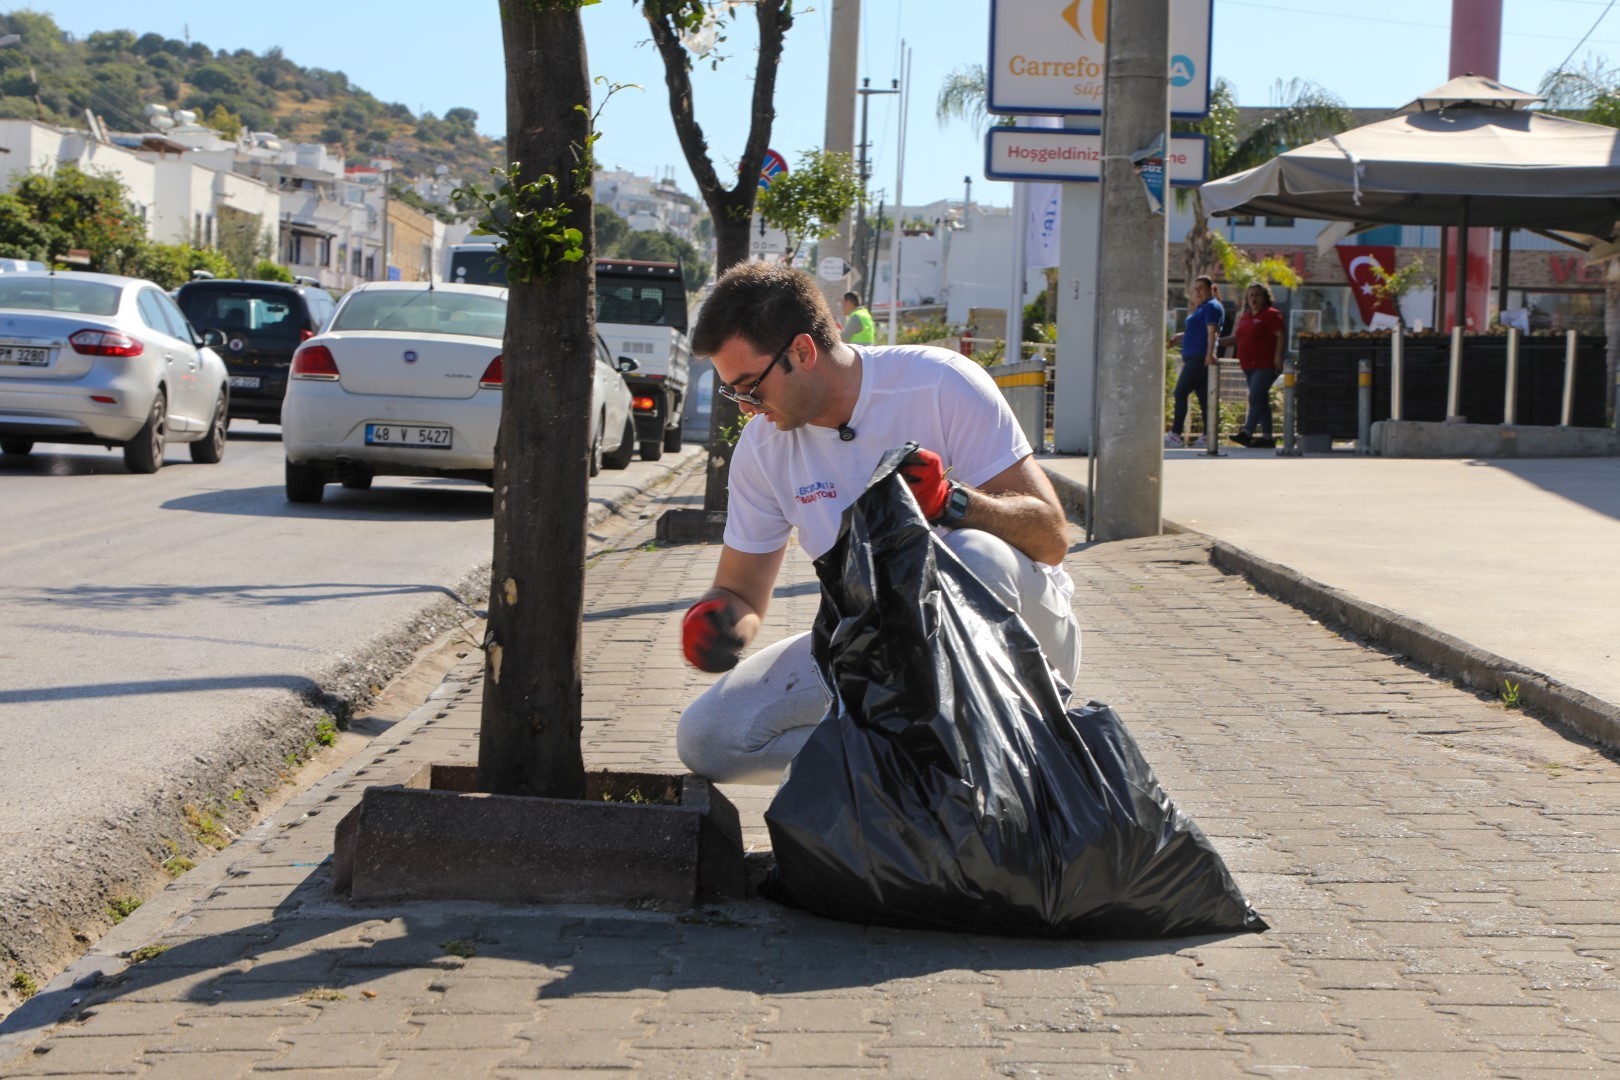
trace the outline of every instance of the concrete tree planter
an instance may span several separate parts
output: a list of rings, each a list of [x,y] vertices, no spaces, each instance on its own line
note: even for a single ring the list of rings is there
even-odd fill
[[[719,542],[723,540],[728,512],[685,508],[675,508],[666,511],[656,520],[655,539],[665,543],[692,543]]]
[[[735,807],[704,779],[690,775],[603,772],[588,774],[585,800],[515,797],[478,792],[476,766],[428,765],[402,785],[372,787],[338,825],[334,853],[334,887],[361,902],[404,900],[473,900],[532,903],[647,903],[689,907],[703,900],[739,897],[745,892],[740,824]]]

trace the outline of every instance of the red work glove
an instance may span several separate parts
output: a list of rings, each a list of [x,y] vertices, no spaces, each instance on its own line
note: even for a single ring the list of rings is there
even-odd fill
[[[686,660],[700,670],[713,673],[728,671],[738,663],[745,642],[735,633],[736,619],[725,600],[716,598],[701,602],[691,607],[684,617],[682,627],[682,646]]]
[[[917,449],[904,458],[899,471],[912,493],[927,520],[931,523],[937,521],[943,514],[950,491],[950,487],[946,479],[942,460],[938,454],[928,449]]]

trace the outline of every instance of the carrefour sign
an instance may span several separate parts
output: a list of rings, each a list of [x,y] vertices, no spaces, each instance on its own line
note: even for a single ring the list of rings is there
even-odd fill
[[[1101,114],[1106,70],[1107,0],[992,0],[988,76],[988,112],[1003,114]],[[1170,51],[1167,74],[1170,84],[1170,110],[1175,118],[1194,119],[1207,115],[1209,106],[1212,0],[1170,0]]]

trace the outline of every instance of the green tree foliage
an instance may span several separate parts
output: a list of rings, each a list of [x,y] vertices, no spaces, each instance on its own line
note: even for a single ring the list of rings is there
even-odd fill
[[[124,187],[116,177],[86,174],[73,165],[65,165],[53,175],[35,172],[21,178],[11,193],[23,204],[34,221],[67,236],[71,247],[86,249],[90,252],[91,269],[118,272],[124,261],[134,257],[146,244],[144,224],[130,208]]]
[[[1221,265],[1224,280],[1236,288],[1233,295],[1240,301],[1251,284],[1276,284],[1288,288],[1297,288],[1303,280],[1286,259],[1274,254],[1257,260],[1218,234],[1211,234],[1212,248]]]
[[[682,265],[684,285],[689,292],[695,292],[709,279],[710,265],[696,246],[675,233],[667,231],[633,231],[626,220],[609,207],[597,205],[594,211],[596,248],[599,257],[668,262],[679,261]]]
[[[199,118],[203,124],[220,132],[225,138],[234,140],[239,136],[244,127],[242,117],[230,112],[222,104],[217,104],[206,116]]]
[[[47,261],[72,246],[71,239],[62,229],[38,221],[34,215],[33,208],[12,194],[0,195],[0,257]]]
[[[220,252],[210,249],[199,249],[186,245],[147,243],[131,258],[125,260],[122,272],[132,276],[148,279],[165,289],[173,289],[191,279],[193,270],[203,270],[217,277],[228,277],[233,275],[232,265]]]
[[[786,261],[791,262],[805,241],[823,239],[834,234],[843,218],[861,195],[850,154],[822,151],[801,152],[798,164],[791,170],[773,178],[769,187],[761,190],[757,197],[757,207],[764,222],[787,233],[792,243]]]
[[[267,258],[258,261],[247,276],[254,280],[272,281],[289,283],[293,282],[293,276],[289,270],[280,264]]]

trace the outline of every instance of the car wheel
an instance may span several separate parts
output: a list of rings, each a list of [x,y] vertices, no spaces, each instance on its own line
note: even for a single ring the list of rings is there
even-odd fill
[[[665,429],[663,447],[666,452],[679,452],[682,447],[682,431],[681,427]]]
[[[200,440],[190,443],[188,447],[192,461],[199,464],[217,464],[222,460],[227,440],[227,395],[222,391],[216,405],[209,429]]]
[[[588,476],[595,477],[600,473],[603,463],[603,430],[605,426],[605,415],[599,417],[595,427],[595,433],[592,439],[588,462]]]
[[[326,480],[323,472],[319,467],[294,463],[288,459],[285,466],[285,488],[287,501],[295,503],[319,503],[323,500]]]
[[[21,439],[0,439],[0,453],[9,456],[25,456],[30,453],[34,445],[33,440]]]
[[[345,489],[356,490],[367,490],[371,488],[374,478],[370,473],[353,475],[342,478],[340,482]]]
[[[166,395],[160,389],[155,398],[147,420],[135,437],[122,448],[127,469],[133,474],[153,474],[163,466],[166,447]]]
[[[603,456],[603,463],[608,469],[621,470],[629,467],[636,450],[636,439],[633,419],[627,416],[619,445],[615,450]]]
[[[660,460],[664,451],[664,447],[662,438],[642,441],[639,448],[639,455],[642,461],[653,462]]]

